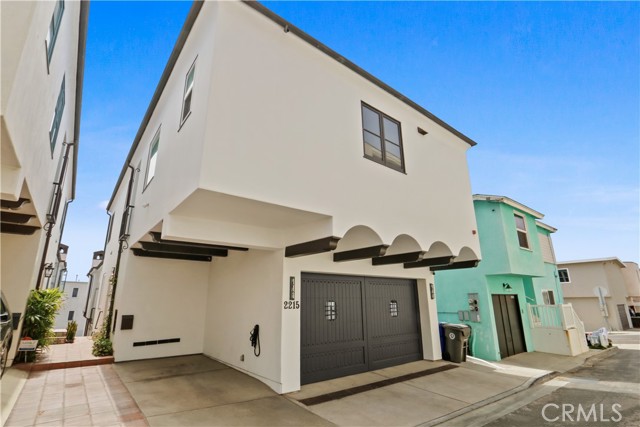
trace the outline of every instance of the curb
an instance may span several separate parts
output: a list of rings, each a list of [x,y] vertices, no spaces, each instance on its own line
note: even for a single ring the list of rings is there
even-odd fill
[[[554,371],[535,377],[530,378],[522,384],[516,387],[450,413],[424,423],[418,425],[421,427],[430,427],[439,425],[480,408],[496,402],[505,398],[519,393],[532,387],[546,382],[565,373],[569,373],[574,372],[584,367],[590,367],[602,360],[612,356],[620,349],[615,346],[600,351],[601,352],[586,358],[580,365],[563,372]]]

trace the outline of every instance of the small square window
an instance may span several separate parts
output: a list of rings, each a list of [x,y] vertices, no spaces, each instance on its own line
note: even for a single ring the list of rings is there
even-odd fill
[[[558,269],[558,275],[560,284],[561,283],[570,283],[570,278],[569,274],[568,269],[564,268],[566,269]]]
[[[336,302],[334,301],[326,301],[325,304],[325,319],[331,321],[336,320],[337,315],[336,306]]]
[[[72,297],[77,297],[78,295],[79,288],[73,288],[72,295]]]
[[[389,304],[390,316],[393,317],[398,317],[398,304],[396,300],[391,300]]]
[[[530,249],[528,241],[527,233],[526,224],[524,216],[514,213],[514,217],[515,221],[518,240],[520,247],[526,249]]]
[[[403,150],[400,123],[392,118],[377,110],[362,103],[362,120],[363,132],[364,154],[366,158],[382,164],[399,171],[404,172]]]

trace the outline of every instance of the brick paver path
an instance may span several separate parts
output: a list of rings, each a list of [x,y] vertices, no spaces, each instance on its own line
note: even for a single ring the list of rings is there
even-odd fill
[[[31,372],[29,377],[4,427],[30,426],[148,426],[146,419],[111,365],[92,366],[44,371]]]

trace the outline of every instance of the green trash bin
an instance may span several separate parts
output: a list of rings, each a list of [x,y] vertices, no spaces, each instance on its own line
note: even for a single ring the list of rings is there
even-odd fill
[[[448,323],[443,325],[444,329],[445,347],[445,351],[443,357],[445,359],[457,363],[465,362],[468,349],[468,340],[471,333],[469,325]]]

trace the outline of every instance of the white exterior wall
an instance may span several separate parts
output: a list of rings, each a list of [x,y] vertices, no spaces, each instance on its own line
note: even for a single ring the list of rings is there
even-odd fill
[[[472,230],[476,228],[466,158],[469,145],[418,112],[291,33],[284,33],[279,26],[246,5],[235,2],[221,2],[215,31],[213,82],[210,88],[206,140],[202,157],[200,188],[331,216],[333,234],[341,236],[353,226],[363,224],[371,228],[388,244],[399,234],[410,234],[426,250],[436,241],[445,242],[456,255],[466,245],[479,255],[479,242]],[[361,100],[401,122],[406,174],[398,172],[363,157]],[[416,130],[419,125],[430,133],[422,137]],[[282,243],[299,243],[293,235],[291,241]]]
[[[83,336],[86,320],[83,316],[88,290],[88,282],[77,282],[67,281],[64,288],[64,302],[61,309],[56,316],[54,327],[56,329],[66,329],[67,327],[69,312],[74,310],[74,319],[77,323],[78,327],[76,336]],[[74,288],[78,288],[78,293],[76,297],[72,297]]]
[[[161,357],[200,352],[254,376],[282,394],[300,388],[300,311],[282,309],[289,292],[289,277],[296,277],[296,300],[300,295],[301,274],[308,272],[409,278],[417,280],[424,358],[434,360],[441,359],[435,302],[429,298],[428,287],[434,277],[427,268],[406,270],[400,265],[372,267],[370,260],[334,264],[331,253],[285,259],[285,246],[333,235],[342,237],[338,251],[392,242],[393,254],[428,249],[435,242],[443,242],[455,256],[465,247],[480,255],[466,159],[467,143],[386,92],[278,26],[249,7],[237,2],[205,2],[129,163],[137,168],[129,246],[134,247],[141,240],[149,241],[148,231],[161,231],[164,239],[248,247],[248,252],[229,251],[227,258],[216,258],[210,263],[137,257],[127,248],[122,255],[114,308],[119,311],[113,337],[116,361]],[[363,158],[361,100],[401,122],[406,174]],[[108,209],[114,214],[113,231],[105,252],[103,276],[110,275],[116,264],[119,232],[130,172],[126,172]],[[197,56],[191,116],[180,129],[179,122],[185,75]],[[159,127],[161,131],[155,177],[143,191],[150,143]],[[255,324],[260,324],[261,356],[254,356],[248,336]],[[134,342],[180,337],[181,343],[133,347]],[[120,330],[121,315],[134,314],[133,330]],[[424,137],[416,133],[418,125],[430,133]],[[104,297],[105,314],[109,303]],[[107,288],[108,277],[101,286]]]
[[[76,99],[81,2],[66,1],[53,53],[48,68],[45,50],[45,42],[56,2],[8,1],[0,3],[2,61],[0,74],[1,78],[0,122],[1,128],[1,164],[0,193],[3,200],[18,200],[21,196],[31,201],[16,212],[36,215],[27,225],[43,226],[61,159],[65,148],[63,142],[77,141],[75,133]],[[2,234],[0,265],[2,288],[12,312],[24,314],[29,289],[35,288],[45,242],[46,233],[41,228],[30,236]],[[60,239],[62,218],[66,201],[72,197],[72,184],[74,165],[72,147],[70,155],[57,221],[52,230],[45,263],[57,264],[56,255]],[[50,148],[49,133],[62,81],[65,75],[65,105],[53,153]],[[10,360],[14,355],[18,342],[18,332],[22,325],[16,324]],[[47,285],[44,276],[40,285]]]
[[[203,352],[203,343],[209,264],[175,260],[160,260],[136,257],[127,250],[122,256],[115,308],[118,312],[115,321],[115,331],[112,336],[115,351],[114,355],[116,362],[122,361],[190,354],[199,354]],[[133,347],[134,342],[169,339],[179,337],[181,342],[148,346]],[[133,330],[120,330],[122,315],[134,315]]]
[[[217,2],[206,2],[192,30],[142,137],[141,142],[130,164],[134,167],[141,166],[134,189],[135,209],[132,218],[130,242],[138,241],[149,230],[158,224],[164,216],[188,195],[197,189],[203,148],[209,98],[205,96],[209,91],[210,80],[207,76],[211,73],[212,63],[212,46],[216,40],[215,34]],[[197,84],[194,88],[191,107],[192,113],[181,128],[180,123],[182,100],[186,74],[197,57],[195,77]],[[144,183],[147,172],[149,148],[154,137],[160,128],[160,140],[154,179],[144,189]],[[112,203],[109,210],[120,209],[125,203],[123,197],[120,204]],[[126,198],[127,176],[122,182],[120,191],[124,191]],[[119,230],[120,221],[113,220]]]
[[[40,223],[43,223],[52,189],[52,184],[63,150],[63,141],[74,142],[75,100],[80,2],[66,1],[61,23],[48,72],[44,44],[55,5],[55,2],[2,2],[2,50],[3,54],[2,105],[3,131],[8,135],[20,169],[14,172],[23,178],[15,180],[18,184],[12,194],[3,187],[2,198],[16,200],[20,195],[22,179],[25,181]],[[63,77],[65,76],[65,105],[54,153],[50,151],[49,132]],[[22,22],[13,20],[25,3],[33,10],[30,20]],[[25,37],[22,52],[9,47],[15,42],[14,33],[16,37]],[[5,67],[15,67],[15,74],[4,77]],[[7,177],[7,171],[3,171],[3,182]],[[19,27],[27,22],[28,27]],[[69,170],[73,168],[72,161]],[[3,141],[3,155],[5,145]]]

